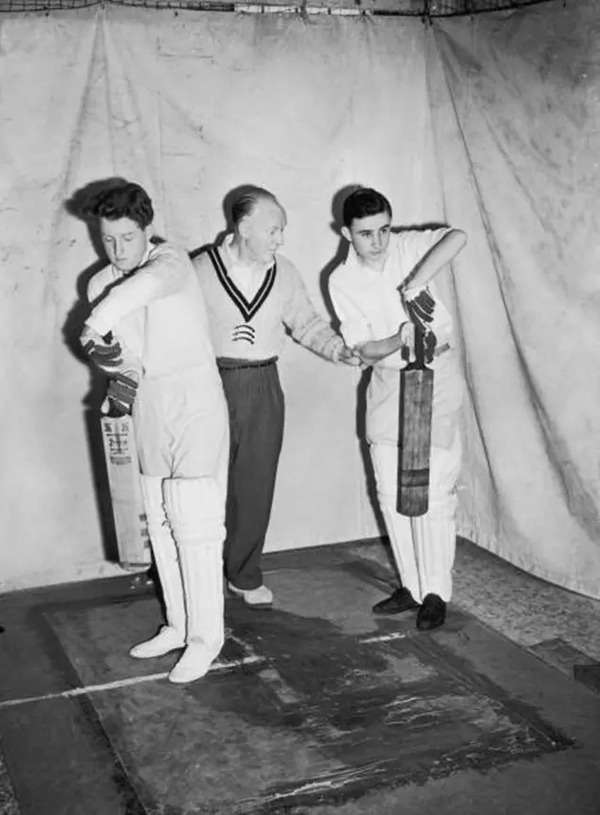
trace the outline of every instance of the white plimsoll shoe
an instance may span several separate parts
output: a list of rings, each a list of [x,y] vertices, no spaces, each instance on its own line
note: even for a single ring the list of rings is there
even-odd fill
[[[188,683],[196,680],[204,676],[208,671],[214,659],[218,656],[219,650],[207,647],[205,643],[201,642],[193,642],[187,645],[183,654],[169,674],[168,678],[171,683]]]
[[[185,646],[185,641],[183,635],[175,629],[169,626],[162,626],[157,634],[150,639],[135,645],[129,650],[129,655],[135,658],[142,659],[158,657]]]
[[[245,603],[251,606],[270,606],[273,602],[273,592],[264,584],[254,589],[247,590],[238,588],[230,582],[228,582],[228,587],[230,591],[243,599]]]

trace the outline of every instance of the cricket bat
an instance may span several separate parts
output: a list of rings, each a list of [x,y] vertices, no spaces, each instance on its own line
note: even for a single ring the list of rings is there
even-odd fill
[[[430,466],[431,432],[434,374],[433,370],[425,365],[424,333],[416,329],[415,334],[415,360],[400,371],[399,406],[398,468],[397,473],[397,511],[406,516],[415,517],[425,514],[428,509]],[[436,268],[428,269],[421,266],[404,281],[403,285],[410,283],[411,288],[425,288],[440,270]],[[399,290],[402,297],[402,285]]]
[[[130,570],[147,567],[151,564],[151,552],[145,513],[141,491],[137,452],[132,419],[130,415],[116,416],[102,415],[100,420],[106,466],[110,492],[120,566]]]
[[[415,343],[415,360],[400,370],[399,407],[398,467],[397,476],[397,511],[403,515],[413,517],[425,514],[428,509],[429,479],[434,372],[425,365],[423,338],[422,332],[416,332]]]

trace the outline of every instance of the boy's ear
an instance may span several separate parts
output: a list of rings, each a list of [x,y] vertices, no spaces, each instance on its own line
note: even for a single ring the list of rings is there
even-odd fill
[[[351,243],[352,242],[350,229],[346,226],[345,225],[341,227],[341,233],[346,240]]]

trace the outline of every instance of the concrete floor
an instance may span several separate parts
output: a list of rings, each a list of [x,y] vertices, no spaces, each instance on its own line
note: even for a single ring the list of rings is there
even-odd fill
[[[194,815],[198,813],[287,813],[291,815],[433,813],[441,815],[562,815],[599,815],[600,804],[600,695],[573,678],[574,668],[600,660],[600,603],[534,579],[466,541],[458,542],[454,599],[445,628],[424,636],[414,630],[414,614],[381,620],[370,615],[370,605],[386,593],[395,581],[385,546],[373,541],[266,555],[266,582],[277,592],[274,612],[249,611],[237,600],[227,600],[228,642],[210,678],[176,690],[164,681],[173,657],[139,665],[126,657],[127,646],[161,620],[152,586],[130,576],[13,593],[0,597],[0,662],[9,668],[0,673],[0,815]],[[329,779],[329,787],[318,795],[300,790],[294,777]],[[397,711],[390,730],[389,710]]]

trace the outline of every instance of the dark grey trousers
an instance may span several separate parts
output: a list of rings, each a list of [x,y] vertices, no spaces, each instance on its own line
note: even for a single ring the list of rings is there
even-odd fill
[[[226,538],[224,548],[225,571],[227,579],[237,587],[245,590],[256,588],[263,583],[260,562],[271,510],[276,474],[283,436],[284,412],[284,398],[279,379],[275,358],[258,362],[220,357],[217,361],[221,375],[229,411],[230,433],[230,451],[226,513]]]

